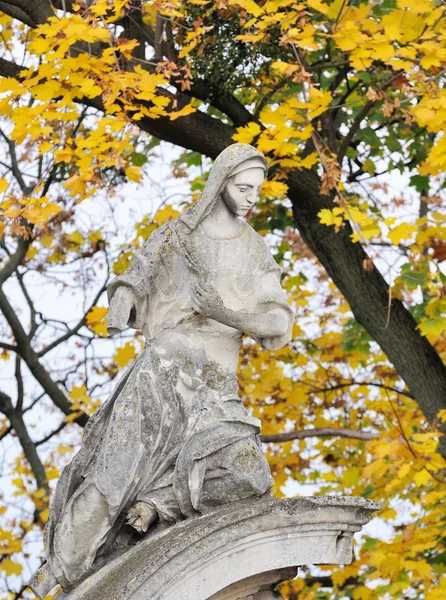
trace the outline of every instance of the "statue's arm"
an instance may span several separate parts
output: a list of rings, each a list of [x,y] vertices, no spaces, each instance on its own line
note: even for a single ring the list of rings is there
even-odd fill
[[[145,323],[150,291],[150,282],[156,270],[159,250],[165,239],[165,226],[154,232],[146,242],[142,250],[136,253],[128,269],[109,283],[107,288],[109,303],[109,312],[107,330],[110,335],[120,332],[130,326],[135,329],[143,329]]]
[[[195,286],[192,295],[192,304],[195,311],[208,318],[211,318],[221,323],[239,330],[256,338],[271,338],[284,336],[288,331],[290,324],[290,313],[282,307],[278,307],[262,312],[249,313],[236,312],[226,307],[217,291],[212,285],[201,282]]]
[[[274,309],[265,313],[241,313],[225,308],[220,321],[224,324],[239,330],[249,335],[254,338],[262,338],[281,337],[287,333],[289,325],[289,316],[284,309],[280,308]]]
[[[124,330],[128,325],[131,318],[131,313],[135,310],[136,300],[134,293],[130,287],[124,286],[120,286],[115,292],[110,302],[107,326],[107,331],[110,336]]]

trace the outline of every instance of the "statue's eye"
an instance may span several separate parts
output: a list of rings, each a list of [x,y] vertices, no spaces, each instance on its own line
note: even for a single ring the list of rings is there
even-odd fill
[[[245,187],[239,187],[238,189],[240,190],[238,191],[245,192],[249,189]]]

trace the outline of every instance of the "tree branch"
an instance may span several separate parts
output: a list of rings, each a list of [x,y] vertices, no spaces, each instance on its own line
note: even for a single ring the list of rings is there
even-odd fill
[[[328,427],[321,428],[316,428],[305,430],[299,430],[275,434],[269,434],[261,435],[260,438],[263,443],[281,443],[293,440],[314,437],[338,437],[354,439],[366,441],[374,439],[378,437],[378,434],[364,431],[357,431],[349,429]]]
[[[9,256],[9,260],[6,264],[4,268],[0,272],[0,289],[6,281],[14,272],[21,263],[25,256],[32,241],[31,237],[25,238],[23,236],[19,237],[15,253]]]
[[[339,389],[343,389],[347,387],[358,386],[368,386],[382,388],[401,394],[412,399],[414,399],[410,393],[404,391],[381,383],[373,382],[357,382],[353,380],[353,381],[338,384],[324,388],[320,388],[314,389],[309,393],[320,393],[333,391]]]
[[[71,404],[62,391],[52,379],[50,375],[39,361],[39,357],[33,349],[27,335],[22,326],[13,308],[9,302],[3,290],[0,288],[0,309],[5,317],[15,337],[18,351],[33,375],[54,403],[64,414],[68,415],[72,413]],[[86,424],[89,416],[83,413],[75,419],[75,422],[82,426]]]
[[[29,435],[25,424],[23,418],[21,410],[14,410],[11,399],[8,395],[0,390],[0,409],[7,417],[18,438],[23,450],[26,459],[30,465],[37,483],[38,488],[44,488],[49,496],[49,489],[46,475],[44,467],[37,452],[36,447]]]
[[[0,1],[0,11],[1,11],[15,19],[16,19],[31,27],[35,27],[37,25],[32,18],[25,12],[20,8],[12,5],[5,1]]]
[[[15,145],[0,128],[0,134],[3,138],[8,146],[9,152],[11,159],[11,164],[10,168],[14,177],[18,183],[22,193],[26,196],[32,193],[33,187],[28,186],[25,182],[22,174],[19,168],[18,162],[15,150]]]
[[[27,24],[33,27],[37,25],[45,23],[49,17],[54,16],[54,14],[49,0],[2,0],[2,11],[14,18],[21,18],[17,15],[25,14],[28,22]]]
[[[90,310],[95,306],[106,289],[106,283],[100,289],[93,300],[90,307],[87,312],[79,321],[74,327],[70,329],[64,334],[55,340],[37,354],[38,357],[41,358],[56,347],[76,334],[85,324],[87,315]]]
[[[375,103],[374,101],[368,101],[356,117],[353,122],[348,132],[344,138],[339,148],[338,155],[338,160],[339,164],[342,164],[343,159],[352,141],[360,127],[361,123],[373,107]]]
[[[11,77],[19,79],[20,71],[23,69],[17,65],[13,62],[0,57],[0,75],[6,77]]]

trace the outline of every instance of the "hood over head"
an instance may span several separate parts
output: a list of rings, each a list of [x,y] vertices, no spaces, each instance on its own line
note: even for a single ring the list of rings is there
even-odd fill
[[[203,219],[209,214],[220,195],[228,178],[245,170],[252,168],[263,168],[266,176],[268,166],[264,155],[251,145],[238,143],[229,146],[218,155],[213,165],[204,189],[198,200],[186,211],[180,215],[179,219],[192,231],[196,228]]]

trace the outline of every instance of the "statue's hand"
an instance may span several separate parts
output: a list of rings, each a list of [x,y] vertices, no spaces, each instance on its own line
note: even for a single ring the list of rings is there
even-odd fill
[[[226,310],[221,296],[213,285],[204,281],[201,281],[193,287],[191,298],[193,307],[196,312],[207,318],[211,318],[218,321],[223,322],[225,311]]]
[[[135,304],[135,299],[132,291],[129,287],[121,286],[115,293],[110,303],[108,318],[107,329],[108,335],[112,335],[118,333],[127,328],[130,317],[130,314]]]

